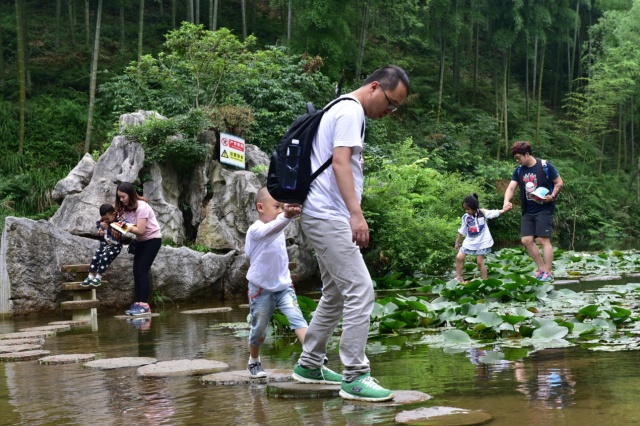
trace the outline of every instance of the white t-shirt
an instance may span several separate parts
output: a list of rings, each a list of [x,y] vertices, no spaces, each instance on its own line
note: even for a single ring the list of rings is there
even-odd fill
[[[484,217],[471,216],[465,212],[461,220],[462,224],[458,231],[459,234],[465,236],[465,238],[462,244],[462,248],[469,250],[478,250],[492,247],[494,243],[492,236],[489,230],[488,224],[486,220],[495,218],[500,215],[499,210],[495,210],[479,209],[484,213]],[[474,227],[473,232],[469,232]]]
[[[139,241],[144,241],[156,238],[161,238],[161,229],[158,223],[153,210],[146,201],[138,200],[136,210],[132,211],[124,211],[123,214],[128,222],[134,225],[136,224],[138,218],[147,219],[144,235],[137,235],[136,238]]]
[[[336,104],[324,114],[320,123],[317,134],[313,142],[313,149],[311,157],[311,165],[312,173],[316,170],[330,158],[333,153],[333,149],[337,147],[353,147],[353,152],[350,163],[353,174],[356,193],[360,201],[363,189],[363,166],[364,162],[362,154],[364,143],[364,111],[358,100],[351,96],[346,96],[356,101],[342,101]],[[312,182],[308,196],[304,204],[303,212],[310,216],[321,219],[338,220],[349,223],[350,215],[339,191],[334,172],[332,167],[328,167]]]
[[[272,222],[264,223],[259,220],[252,224],[247,231],[245,245],[245,251],[250,261],[250,266],[247,275],[247,280],[252,283],[267,290],[275,292],[283,290],[291,286],[292,282],[288,266],[289,261],[286,246],[284,230],[292,220],[285,217],[281,212]]]

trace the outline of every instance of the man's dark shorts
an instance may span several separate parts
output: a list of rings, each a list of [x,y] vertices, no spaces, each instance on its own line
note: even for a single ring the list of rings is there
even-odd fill
[[[545,237],[550,238],[553,230],[553,214],[549,211],[542,211],[535,214],[523,214],[521,221],[521,236]]]

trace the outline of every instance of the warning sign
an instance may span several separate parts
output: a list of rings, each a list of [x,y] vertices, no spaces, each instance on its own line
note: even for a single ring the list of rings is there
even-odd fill
[[[245,168],[245,139],[236,136],[220,132],[220,162],[229,165],[243,169]]]

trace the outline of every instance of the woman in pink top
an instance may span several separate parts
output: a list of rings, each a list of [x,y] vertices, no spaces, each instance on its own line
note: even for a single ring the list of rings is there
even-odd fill
[[[138,195],[132,183],[124,182],[117,187],[117,194],[115,204],[116,210],[127,219],[131,226],[128,231],[136,236],[137,243],[134,255],[133,268],[134,279],[135,301],[125,313],[134,316],[143,315],[151,313],[148,303],[150,292],[150,269],[161,247],[161,231],[153,211],[144,197]]]

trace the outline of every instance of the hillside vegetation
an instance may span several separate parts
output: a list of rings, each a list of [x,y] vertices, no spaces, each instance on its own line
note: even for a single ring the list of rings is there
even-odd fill
[[[404,67],[410,76],[413,91],[406,104],[387,119],[367,123],[365,211],[371,227],[373,245],[366,254],[370,267],[380,274],[391,270],[436,272],[450,267],[463,196],[478,192],[482,206],[498,209],[515,164],[508,149],[515,140],[530,140],[536,156],[553,162],[566,183],[557,208],[557,238],[567,242],[636,236],[633,205],[640,200],[640,151],[637,146],[640,64],[640,0],[445,0],[388,2],[381,0],[237,0],[233,1],[157,0],[58,0],[54,1],[18,0],[0,4],[0,220],[9,215],[46,219],[58,208],[49,196],[54,184],[74,167],[86,151],[97,157],[110,144],[118,114],[151,108],[172,119],[132,131],[147,151],[147,161],[170,161],[186,173],[204,152],[194,137],[201,129],[213,127],[240,135],[269,153],[293,118],[302,113],[308,100],[320,106],[335,96],[337,85],[345,93],[358,86],[367,72],[391,62]],[[516,210],[491,222],[493,236],[505,244],[517,244],[520,214]],[[170,145],[166,138],[177,131],[189,136],[179,147]]]

